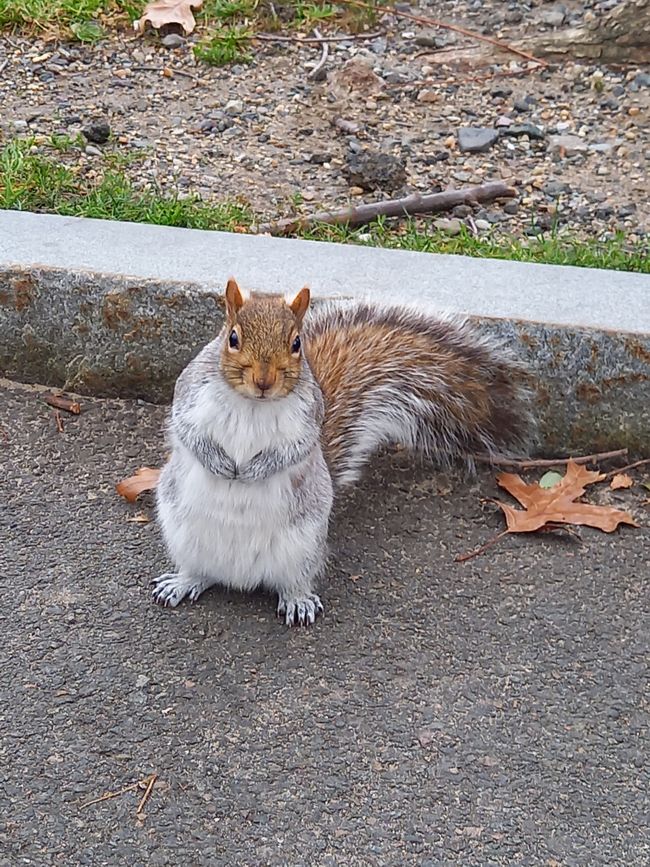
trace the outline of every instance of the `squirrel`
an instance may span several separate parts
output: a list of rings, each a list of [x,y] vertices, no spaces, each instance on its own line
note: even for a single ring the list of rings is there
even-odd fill
[[[324,608],[315,587],[326,563],[328,524],[335,491],[356,481],[374,451],[396,443],[445,465],[460,457],[472,468],[472,456],[479,452],[492,456],[526,446],[531,425],[524,365],[463,321],[433,317],[413,309],[347,301],[326,301],[309,310],[310,290],[304,286],[294,298],[252,293],[245,297],[234,278],[229,280],[225,292],[225,323],[219,335],[190,362],[176,382],[169,424],[171,452],[157,486],[157,510],[168,552],[177,570],[154,579],[153,600],[165,606],[176,606],[186,597],[195,602],[204,590],[217,583],[245,592],[261,586],[278,594],[277,614],[289,625],[311,625]]]

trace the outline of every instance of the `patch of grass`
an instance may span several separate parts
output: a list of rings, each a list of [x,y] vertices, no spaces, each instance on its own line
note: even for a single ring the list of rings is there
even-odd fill
[[[97,23],[102,16],[121,12],[126,7],[118,0],[0,0],[0,28],[33,31],[37,32],[62,31],[67,35],[74,34],[75,29],[81,34],[76,36],[83,41],[97,41],[92,36],[91,22],[95,22],[95,27],[101,29]]]
[[[250,59],[243,48],[254,32],[262,30],[277,30],[285,27],[306,30],[324,22],[336,23],[338,30],[357,32],[375,23],[376,15],[372,9],[365,9],[316,0],[277,0],[273,3],[268,0],[208,0],[196,13],[200,31],[207,30],[208,36],[194,52],[201,60],[218,65]],[[0,0],[0,30],[12,30],[76,40],[92,44],[106,38],[115,26],[130,28],[132,21],[140,17],[147,0]],[[210,28],[217,28],[211,35]]]
[[[299,25],[309,24],[313,25],[332,18],[338,14],[337,8],[331,4],[326,2],[302,2],[302,0],[298,0],[294,3],[295,11],[294,21]]]
[[[6,145],[0,152],[0,208],[52,213],[65,215],[193,228],[231,231],[242,230],[251,225],[252,215],[247,207],[236,202],[211,205],[195,197],[182,198],[151,189],[137,190],[123,174],[110,169],[97,180],[89,180],[80,174],[79,167],[58,162],[43,152],[33,153],[35,147],[33,140],[19,140]]]
[[[253,58],[247,50],[251,36],[251,31],[243,26],[234,25],[227,27],[223,27],[213,32],[209,39],[200,43],[193,48],[196,58],[211,65],[218,66],[226,65],[234,62],[247,63]]]
[[[227,22],[236,19],[246,19],[250,20],[254,15],[258,6],[258,0],[207,0],[196,14],[199,21],[211,24],[215,22]]]
[[[0,208],[194,228],[244,232],[258,221],[248,207],[238,202],[212,204],[194,196],[183,198],[151,188],[137,189],[119,168],[126,164],[120,151],[104,151],[103,162],[108,168],[99,178],[87,179],[76,159],[83,148],[83,139],[58,135],[38,144],[36,139],[15,140],[0,149]],[[501,235],[475,237],[465,228],[454,238],[434,229],[423,219],[395,223],[380,219],[372,225],[356,229],[322,225],[300,233],[303,238],[425,252],[456,254],[482,257],[650,273],[650,246],[647,241],[630,243],[621,234],[606,240],[582,240],[558,230],[547,235],[524,239]],[[301,201],[296,193],[295,204]]]
[[[582,240],[556,229],[548,234],[524,239],[505,235],[475,236],[464,226],[457,236],[450,236],[427,225],[421,220],[406,221],[396,227],[381,219],[371,225],[357,229],[335,226],[320,225],[302,236],[313,239],[433,253],[460,254],[474,257],[504,259],[520,261],[650,273],[650,243],[641,241],[630,244],[621,233],[605,240],[594,239]]]

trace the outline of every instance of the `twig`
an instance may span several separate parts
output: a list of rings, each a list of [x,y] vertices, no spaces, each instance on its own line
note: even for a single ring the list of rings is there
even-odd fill
[[[365,204],[334,212],[324,211],[303,217],[286,219],[259,226],[257,232],[275,235],[286,235],[317,224],[359,226],[367,224],[380,216],[401,217],[424,213],[431,213],[449,210],[458,205],[492,201],[499,198],[509,198],[516,195],[515,190],[502,182],[494,182],[478,186],[424,195],[416,193],[403,198]]]
[[[75,415],[79,415],[81,411],[81,406],[79,402],[63,395],[57,395],[50,393],[46,393],[43,398],[47,404],[58,410],[64,410]]]
[[[504,42],[453,24],[446,23],[438,19],[417,15],[407,12],[403,12],[389,6],[375,5],[359,0],[339,0],[344,4],[392,15],[414,21],[421,24],[438,27],[456,32],[473,39],[494,45],[503,50],[508,51],[545,67],[550,66],[547,62]]]
[[[0,75],[5,69],[9,64],[9,60],[7,57],[0,65]]]
[[[94,804],[118,797],[130,791],[137,790],[140,786],[142,781],[128,786],[116,792],[109,792],[99,797],[81,804],[80,807],[82,809]]]
[[[319,30],[315,28],[312,30],[317,38],[321,39],[321,43],[322,51],[320,59],[317,65],[312,69],[308,75],[308,78],[312,80],[319,81],[326,77],[324,70],[325,65],[327,62],[329,54],[329,45],[323,40]]]
[[[136,66],[132,67],[133,71],[143,71],[156,72],[161,73],[165,78],[164,74],[166,69],[174,75],[184,76],[200,84],[201,80],[198,76],[188,72],[177,68],[171,67],[143,66]]]
[[[59,433],[64,433],[64,427],[60,412],[57,408],[54,411],[54,417],[56,426]]]
[[[625,471],[649,464],[650,464],[650,458],[642,459],[632,463],[608,472],[605,476],[606,479],[611,478],[616,475]]]
[[[140,801],[136,810],[136,814],[140,814],[144,807],[151,794],[152,790],[157,778],[157,774],[153,773],[148,779],[145,791]]]
[[[502,531],[475,550],[462,554],[456,555],[455,562],[464,562],[482,554],[496,543],[502,538],[510,532],[507,529]]]
[[[301,44],[328,43],[335,43],[352,40],[367,40],[377,38],[384,34],[380,31],[376,32],[356,34],[343,34],[339,36],[324,36],[317,38],[285,35],[281,35],[262,33],[256,34],[250,39],[271,42],[288,42]]]
[[[547,459],[512,459],[505,457],[491,457],[488,455],[476,455],[475,459],[482,463],[487,463],[496,466],[512,466],[521,469],[540,468],[566,465],[570,460],[578,464],[582,464],[604,460],[627,455],[628,451],[626,448],[613,451],[593,454],[585,456]]]

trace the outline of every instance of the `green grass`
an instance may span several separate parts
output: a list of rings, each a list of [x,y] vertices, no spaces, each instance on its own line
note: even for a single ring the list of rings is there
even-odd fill
[[[135,158],[116,149],[105,149],[103,159],[104,173],[91,180],[83,175],[78,159],[83,146],[83,139],[60,135],[44,141],[35,139],[15,140],[0,149],[0,208],[213,230],[246,231],[258,221],[250,208],[239,202],[209,203],[196,196],[182,198],[154,188],[137,189],[121,170]],[[650,250],[647,242],[630,244],[622,235],[606,240],[581,240],[556,229],[548,235],[527,239],[501,235],[475,237],[466,229],[454,238],[432,229],[428,220],[421,219],[408,221],[380,221],[356,230],[322,225],[299,234],[305,238],[388,248],[580,266],[650,273]]]
[[[141,7],[140,3],[123,2],[123,0],[0,0],[0,29],[59,33],[84,41],[96,41],[103,36],[97,20],[108,17],[127,17],[135,11],[136,15]]]
[[[476,257],[504,259],[520,261],[650,273],[650,241],[629,243],[621,232],[606,240],[577,238],[556,228],[548,233],[527,239],[504,235],[474,236],[464,225],[459,235],[452,237],[444,233],[426,228],[422,219],[402,222],[398,228],[381,219],[372,225],[356,229],[323,225],[303,235],[312,239],[432,253],[459,254]]]
[[[250,226],[253,217],[248,208],[237,202],[210,204],[193,197],[181,198],[153,189],[137,190],[121,172],[109,169],[99,180],[90,181],[79,174],[75,166],[58,162],[44,153],[32,153],[33,141],[13,141],[0,151],[0,208],[146,223],[192,228],[232,231]]]
[[[284,28],[306,30],[329,21],[336,22],[339,29],[359,30],[373,22],[375,17],[372,10],[363,10],[322,2],[253,0],[205,0],[204,5],[195,12],[198,33],[202,38],[195,51],[197,57],[205,62],[220,65],[234,61],[241,62],[251,58],[246,51],[247,42],[254,32]],[[141,16],[147,0],[0,0],[0,29],[76,40],[92,44],[105,38],[116,28],[131,30],[132,22]]]
[[[214,66],[223,66],[234,62],[245,63],[249,62],[253,58],[247,50],[252,33],[246,27],[234,25],[220,28],[212,33],[209,39],[203,41],[194,48],[194,53],[197,59]]]

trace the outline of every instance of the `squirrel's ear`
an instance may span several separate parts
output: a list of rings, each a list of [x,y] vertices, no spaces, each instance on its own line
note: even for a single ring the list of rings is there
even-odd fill
[[[298,322],[301,322],[308,308],[310,301],[310,289],[305,285],[299,292],[289,306]]]
[[[234,278],[230,278],[227,283],[225,294],[227,315],[231,320],[235,319],[237,313],[244,303],[244,300],[238,285]]]

